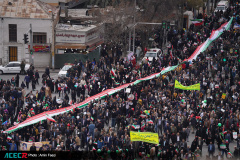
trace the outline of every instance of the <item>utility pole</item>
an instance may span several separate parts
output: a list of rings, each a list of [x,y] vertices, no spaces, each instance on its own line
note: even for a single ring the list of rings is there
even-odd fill
[[[207,0],[207,15],[209,15],[210,11],[210,0]]]
[[[135,52],[135,26],[134,26],[133,35],[133,55]],[[136,15],[136,0],[135,0],[134,9],[134,25],[136,24],[135,13]]]
[[[52,12],[52,43],[51,47],[52,59],[52,68],[54,71],[55,67],[55,25],[54,16]]]
[[[32,63],[34,66],[34,62],[33,49],[33,37],[32,28],[32,24],[30,24],[30,50],[29,57],[30,65]]]
[[[129,30],[129,52],[131,49],[131,30]]]

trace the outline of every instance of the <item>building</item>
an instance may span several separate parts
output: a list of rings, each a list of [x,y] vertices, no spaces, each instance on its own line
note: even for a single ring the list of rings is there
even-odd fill
[[[66,63],[72,63],[76,59],[81,59],[82,61],[89,60],[93,58],[98,59],[99,55],[99,50],[98,46],[100,46],[103,42],[104,27],[103,27],[102,23],[97,23],[91,13],[90,9],[67,9],[60,14],[60,18],[59,22],[56,26],[55,31],[55,52],[54,50],[55,56],[55,68],[60,68]]]
[[[58,6],[65,5],[63,6],[67,5],[69,9],[70,8],[84,8],[87,4],[88,0],[39,0],[41,1],[48,4],[56,7]]]
[[[0,38],[0,63],[5,64],[11,61],[19,61],[26,60],[28,63],[30,58],[29,51],[29,43],[24,45],[24,34],[27,33],[30,40],[29,28],[30,30],[30,24],[32,25],[33,37],[33,53],[34,65],[38,67],[46,66],[51,64],[51,44],[54,44],[54,31],[55,25],[58,21],[59,9],[38,0],[0,0],[0,11],[1,25]]]
[[[56,27],[56,32],[55,37],[56,35],[55,52],[55,64],[56,68],[62,67],[63,64],[72,62],[76,59],[80,59],[84,61],[87,59],[82,58],[86,55],[93,54],[92,51],[96,50],[97,47],[103,43],[103,41],[101,37],[102,26],[88,25],[78,25],[62,24],[58,24]]]
[[[59,6],[60,3],[67,3],[71,1],[72,0],[39,0],[50,5],[55,6]]]

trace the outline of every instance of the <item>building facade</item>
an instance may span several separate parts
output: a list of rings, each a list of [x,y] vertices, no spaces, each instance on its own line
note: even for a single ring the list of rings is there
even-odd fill
[[[47,66],[51,64],[51,56],[52,50],[51,45],[54,40],[54,29],[58,19],[57,20],[59,10],[56,8],[37,0],[30,0],[26,1],[20,0],[16,1],[12,0],[0,0],[0,17],[1,21],[0,42],[0,63],[4,65],[11,61],[20,61],[24,60],[28,63],[31,55],[29,53],[30,43],[25,44],[23,38],[24,40],[24,34],[27,34],[30,42],[30,35],[29,31],[31,23],[32,29],[33,50],[33,54],[32,56],[35,67],[42,67]]]

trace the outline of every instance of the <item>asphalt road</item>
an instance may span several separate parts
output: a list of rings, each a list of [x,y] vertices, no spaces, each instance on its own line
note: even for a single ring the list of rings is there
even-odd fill
[[[202,150],[202,158],[200,159],[206,159],[206,155],[208,155],[208,148],[204,142]],[[0,79],[6,80],[10,79],[16,75],[14,74],[3,74],[5,75],[0,75]],[[234,146],[237,146],[237,142],[235,141],[234,141],[230,143],[229,147],[231,152],[233,153],[234,151]],[[192,147],[191,146],[191,144],[194,138],[195,138],[195,134],[193,134],[191,133],[189,137],[189,141],[187,142],[188,146]],[[51,78],[57,79],[58,75],[58,71],[54,71],[56,72],[50,74]],[[40,91],[40,89],[42,86],[41,82],[39,85],[36,85],[36,90],[32,92],[35,93],[36,93],[37,90]],[[21,83],[24,79],[25,75],[20,75],[20,79],[19,84],[21,84]],[[217,147],[216,142],[215,145],[215,149],[216,147],[215,154],[216,155],[220,152]],[[30,82],[29,89],[26,89],[27,93],[31,91],[32,90],[31,85],[31,83]],[[54,93],[51,94],[54,96],[56,95],[58,99],[58,94]],[[40,72],[40,77],[41,77],[43,73]],[[39,81],[40,83],[42,80],[42,78],[40,78]],[[111,119],[109,124],[110,126],[111,124]],[[225,155],[224,158],[225,159],[226,159]],[[71,97],[71,95],[68,96]],[[234,159],[236,159],[235,157]]]
[[[0,79],[6,80],[10,79],[8,80],[11,80],[11,78],[16,76],[16,74],[2,74],[4,75],[0,75]],[[41,84],[40,82],[42,82],[42,79],[42,77],[41,79],[43,73],[41,72],[39,72],[40,79],[39,80],[39,84],[40,85],[36,85],[36,87],[35,91],[32,92],[35,93],[36,93],[37,89],[39,92],[42,86],[42,83]],[[50,77],[56,80],[58,77],[58,70],[57,70],[53,73],[50,72]],[[26,75],[20,75],[19,86],[21,85],[22,81],[24,81],[24,79]],[[27,94],[28,93],[31,91],[32,91],[32,87],[31,82],[29,85],[29,89],[25,88]]]

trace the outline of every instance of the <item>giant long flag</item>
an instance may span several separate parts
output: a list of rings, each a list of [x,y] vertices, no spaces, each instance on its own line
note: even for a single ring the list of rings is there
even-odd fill
[[[47,111],[26,119],[26,120],[12,127],[11,127],[4,131],[6,133],[10,133],[22,128],[39,122],[48,119],[51,117],[55,116],[71,111],[76,108],[82,108],[86,106],[91,102],[94,100],[96,100],[104,98],[108,95],[111,95],[120,91],[126,88],[131,85],[135,85],[143,81],[145,81],[159,77],[159,76],[164,74],[175,69],[178,65],[174,66],[170,66],[163,69],[160,73],[156,73],[146,77],[142,78],[139,79],[133,82],[126,84],[123,85],[116,88],[106,90],[98,94],[88,98],[84,101],[78,104],[75,104],[71,106],[54,110]],[[224,23],[219,29],[212,31],[210,38],[199,46],[195,51],[187,60],[190,61],[197,58],[197,57],[201,52],[205,51],[212,41],[216,39],[223,33],[224,29],[229,30],[230,26],[232,22],[233,18],[228,22]]]
[[[233,17],[232,17],[229,22],[227,22],[221,25],[221,27],[216,30],[214,30],[211,32],[211,36],[203,43],[199,46],[197,48],[194,52],[187,60],[187,61],[191,62],[197,58],[200,53],[205,51],[211,43],[215,40],[222,34],[224,30],[229,30],[232,22],[233,21]]]

